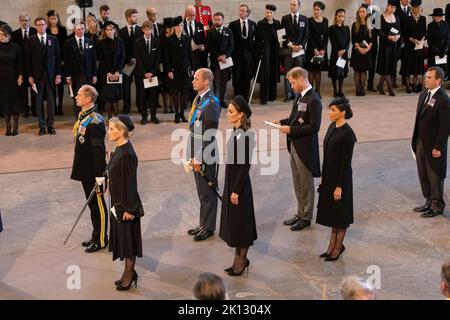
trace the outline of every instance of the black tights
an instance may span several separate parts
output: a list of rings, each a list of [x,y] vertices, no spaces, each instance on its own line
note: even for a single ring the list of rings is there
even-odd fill
[[[384,83],[385,81],[387,84],[389,93],[393,93],[392,80],[392,76],[390,75],[380,75],[380,81],[378,85],[378,91],[379,89],[380,93],[383,93],[383,89]]]
[[[320,95],[321,81],[321,72],[319,71],[313,71],[309,72],[309,81],[314,88],[314,83],[315,85],[315,89]]]
[[[247,263],[247,255],[249,247],[245,247],[243,248],[236,248],[235,251],[235,255],[233,265],[232,267],[234,272],[237,273],[241,272],[246,265]]]
[[[136,257],[132,257],[134,258],[125,258],[125,265],[124,270],[122,276],[120,280],[121,281],[123,286],[128,286],[133,280],[134,275],[135,271],[134,269],[135,265]]]
[[[338,93],[342,94],[342,90],[344,78],[334,78],[330,79],[332,80],[333,89],[335,94]],[[338,83],[338,87],[337,89],[337,85]]]
[[[330,257],[334,258],[338,256],[344,246],[343,242],[346,234],[346,228],[332,228],[329,245],[327,251],[327,252],[330,256]]]
[[[355,86],[356,86],[357,93],[362,91],[364,89],[366,80],[367,78],[367,72],[365,71],[360,72],[356,71],[354,73]]]

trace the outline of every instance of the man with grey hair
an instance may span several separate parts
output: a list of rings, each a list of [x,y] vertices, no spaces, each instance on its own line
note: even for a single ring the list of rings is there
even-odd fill
[[[152,32],[152,37],[157,38],[159,39],[161,36],[162,24],[161,24],[157,22],[157,16],[158,12],[157,12],[156,8],[151,7],[146,10],[146,14],[148,19],[149,20],[153,27]]]
[[[219,100],[212,92],[211,87],[214,77],[210,69],[202,68],[196,71],[192,82],[193,88],[197,93],[189,117],[189,122],[190,137],[187,155],[194,170],[194,174],[200,206],[200,221],[198,226],[188,231],[188,234],[194,236],[195,241],[205,240],[213,235],[216,227],[218,196],[214,189],[217,188],[218,157],[218,153],[214,130],[218,130],[221,109]],[[206,138],[206,133],[209,138]]]
[[[78,119],[73,128],[73,132],[75,143],[74,158],[71,176],[71,179],[81,182],[87,200],[96,185],[96,177],[104,177],[106,168],[106,149],[104,140],[106,133],[105,123],[101,115],[95,112],[95,103],[98,97],[98,93],[95,88],[89,85],[82,85],[78,91],[75,99],[77,106],[81,108]],[[89,253],[97,251],[106,247],[108,243],[107,230],[107,214],[105,202],[103,195],[103,188],[97,186],[96,191],[96,197],[93,197],[89,203],[89,207],[91,212],[91,221],[93,225],[93,231],[90,239],[82,243],[82,246],[87,247],[85,252]]]
[[[351,276],[344,279],[340,286],[340,295],[343,300],[376,300],[375,290],[367,283],[363,281],[358,277]]]
[[[291,85],[294,92],[298,94],[294,102],[290,116],[282,120],[273,122],[281,126],[280,131],[286,135],[287,141],[287,147],[290,154],[290,161],[296,198],[298,203],[296,215],[292,218],[284,221],[284,225],[290,225],[292,231],[301,230],[310,226],[313,215],[313,209],[315,192],[314,185],[314,177],[320,177],[320,169],[319,150],[318,133],[320,129],[322,112],[322,104],[318,95],[309,82],[308,77],[308,72],[300,67],[295,67],[287,73],[287,78]]]
[[[14,31],[11,36],[11,41],[19,45],[21,49],[22,57],[25,57],[25,50],[26,44],[31,36],[37,35],[37,30],[33,27],[29,26],[31,25],[30,16],[26,13],[21,13],[19,17],[20,28]],[[36,101],[36,96],[30,85],[28,81],[24,81],[23,85],[21,87],[23,100],[21,101],[23,104],[25,110],[24,117],[28,117],[31,111],[32,116],[37,116],[35,99]],[[27,71],[28,67],[26,63],[26,59],[22,58],[22,69],[24,72],[23,78],[27,80],[29,76]],[[29,91],[31,91],[31,108],[28,103]]]
[[[206,49],[206,39],[205,34],[203,30],[203,25],[199,22],[195,20],[196,14],[196,8],[192,5],[187,5],[185,12],[184,22],[183,24],[184,32],[190,39],[191,46],[192,52],[192,68],[194,72],[200,68],[207,68],[208,66],[207,60],[208,56],[208,52]]]

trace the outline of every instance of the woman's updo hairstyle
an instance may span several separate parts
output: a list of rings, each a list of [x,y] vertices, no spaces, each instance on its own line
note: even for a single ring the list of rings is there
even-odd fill
[[[345,113],[345,119],[349,119],[352,118],[353,114],[349,101],[349,100],[344,97],[339,97],[332,100],[329,105],[329,108],[334,105],[335,106],[342,112],[344,111]]]

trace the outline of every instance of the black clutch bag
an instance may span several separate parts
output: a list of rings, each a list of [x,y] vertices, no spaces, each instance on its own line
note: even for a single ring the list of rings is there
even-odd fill
[[[111,211],[112,211],[112,213],[115,217],[118,222],[122,222],[123,220],[123,216],[125,211],[122,206],[122,203],[118,203],[116,204],[115,204]],[[132,214],[132,215],[139,218],[144,216],[144,210],[142,202],[139,195],[138,196],[138,201],[137,208],[133,211],[129,213]]]

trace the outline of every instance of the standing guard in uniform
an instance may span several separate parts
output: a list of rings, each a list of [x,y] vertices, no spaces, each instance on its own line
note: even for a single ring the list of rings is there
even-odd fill
[[[89,85],[84,85],[79,89],[76,99],[76,103],[81,109],[73,130],[75,141],[75,151],[71,179],[78,181],[82,183],[86,198],[87,200],[91,192],[96,185],[96,177],[103,177],[106,169],[106,149],[104,140],[106,133],[105,123],[101,115],[95,112],[95,103],[98,97],[98,93],[95,88]],[[98,186],[96,192],[96,197],[90,201],[89,206],[91,213],[91,219],[93,226],[93,230],[91,239],[83,242],[82,245],[86,248],[85,252],[89,253],[97,251],[106,247],[108,243],[107,231],[107,212],[102,188]]]
[[[214,76],[210,69],[202,68],[195,72],[193,82],[193,88],[198,93],[193,102],[191,111],[189,117],[189,123],[190,137],[187,155],[190,157],[191,166],[193,167],[198,196],[200,203],[200,222],[198,226],[188,231],[188,234],[194,236],[194,241],[201,241],[213,236],[216,226],[218,196],[216,192],[213,188],[217,188],[217,166],[218,152],[214,134],[210,130],[217,130],[219,123],[221,110],[219,101],[210,88],[214,78]],[[204,150],[210,150],[208,154]],[[206,138],[205,134],[211,137]]]
[[[205,31],[205,36],[210,27],[213,25],[212,16],[212,12],[210,7],[202,4],[202,0],[195,0],[196,17],[195,20],[203,25],[204,33]]]

